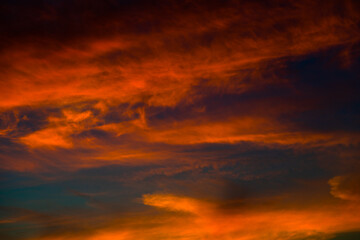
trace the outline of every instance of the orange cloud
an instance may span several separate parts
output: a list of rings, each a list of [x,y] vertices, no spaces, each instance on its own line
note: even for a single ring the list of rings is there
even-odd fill
[[[82,169],[116,165],[139,167],[139,172],[122,176],[100,176],[125,185],[147,180],[148,176],[182,176],[175,180],[187,185],[186,174],[233,178],[238,180],[251,181],[286,172],[300,174],[295,168],[299,165],[306,170],[307,159],[297,165],[273,164],[258,167],[268,163],[262,160],[247,169],[250,158],[243,148],[266,149],[265,153],[285,148],[297,158],[297,148],[307,152],[317,169],[333,150],[348,169],[351,156],[342,158],[346,148],[355,148],[360,142],[360,136],[355,127],[338,126],[337,118],[327,126],[317,126],[332,120],[322,116],[321,110],[334,115],[344,112],[349,113],[340,125],[351,125],[358,115],[352,113],[357,88],[352,89],[352,79],[344,84],[324,78],[325,85],[331,89],[322,94],[322,80],[313,84],[301,74],[292,69],[290,65],[307,65],[301,59],[323,54],[337,59],[342,68],[350,68],[360,41],[360,15],[355,1],[329,1],[325,4],[317,1],[224,1],[210,1],[203,5],[195,1],[167,1],[154,5],[144,2],[134,8],[131,1],[123,6],[123,1],[75,1],[76,7],[67,3],[43,3],[47,10],[17,9],[19,4],[4,4],[6,25],[1,38],[0,73],[0,171],[21,171],[21,180],[9,181],[15,186],[24,179],[50,170],[56,172],[52,178],[69,178],[76,174],[87,177],[89,173]],[[279,203],[263,204],[253,203],[225,211],[222,207],[229,203],[205,198],[165,193],[143,194],[139,209],[121,214],[114,209],[106,209],[68,217],[42,218],[38,216],[4,218],[0,224],[37,223],[46,230],[30,240],[120,240],[197,239],[246,240],[267,239],[291,240],[310,237],[326,239],[336,232],[360,229],[360,216],[353,214],[360,211],[359,178],[351,175],[335,177],[329,180],[332,196],[339,199],[323,199],[315,204],[304,203],[301,207]],[[77,230],[53,231],[53,227],[76,226],[81,225]],[[245,166],[239,172],[228,170],[232,163]],[[307,116],[316,113],[314,127]],[[323,172],[317,174],[310,172],[308,177],[323,177]],[[338,48],[344,48],[341,55],[331,54]],[[92,219],[87,219],[92,214],[100,214]]]
[[[89,240],[114,240],[112,239],[121,240],[128,240],[132,239],[131,234],[125,231],[114,231],[108,232],[104,231],[100,231],[90,236],[82,236],[84,235],[76,236],[68,236],[70,235],[62,236],[58,236],[44,237],[40,239],[42,240],[80,240],[84,239]],[[35,240],[37,239],[32,239]]]
[[[83,131],[96,122],[96,118],[91,117],[92,113],[90,111],[78,112],[64,108],[63,112],[62,117],[58,117],[48,116],[48,122],[49,122],[48,126],[40,130],[33,132],[28,135],[19,138],[19,141],[27,145],[32,148],[46,147],[51,148],[61,147],[64,148],[73,148],[73,141],[71,137],[72,134]]]
[[[32,239],[37,240],[84,239],[88,240],[99,239],[124,239],[128,240],[137,239],[145,240],[150,239],[186,239],[190,240],[201,239],[225,239],[254,240],[258,239],[281,240],[289,240],[310,237],[317,239],[330,239],[334,233],[341,231],[350,231],[357,228],[360,222],[360,217],[352,213],[360,210],[358,205],[327,204],[320,206],[305,206],[301,209],[277,206],[264,208],[264,206],[250,206],[239,211],[229,212],[223,212],[217,207],[217,203],[184,196],[180,196],[169,194],[144,194],[142,200],[144,204],[158,209],[163,213],[154,215],[150,212],[144,212],[135,216],[130,215],[123,219],[118,216],[110,222],[108,227],[97,229],[92,232],[52,236],[46,236]],[[123,225],[116,222],[127,222]]]
[[[246,117],[242,118],[235,118],[220,122],[208,122],[194,121],[182,122],[167,126],[160,129],[152,129],[148,131],[144,131],[149,141],[159,142],[163,142],[171,144],[179,144],[181,145],[207,143],[233,143],[245,141],[250,142],[254,142],[262,144],[277,144],[286,145],[297,144],[312,145],[310,146],[319,145],[348,144],[358,141],[356,136],[352,137],[346,134],[336,133],[317,133],[292,130],[290,126],[286,126],[270,118]]]
[[[320,234],[324,236],[328,236],[337,231],[343,231],[350,230],[357,227],[360,222],[360,218],[353,215],[352,211],[360,210],[358,205],[326,206],[321,208],[315,207],[310,207],[304,210],[286,209],[277,210],[257,208],[244,209],[239,213],[230,214],[223,213],[217,209],[216,204],[201,200],[186,197],[176,196],[169,194],[148,194],[143,196],[144,204],[171,211],[183,211],[197,214],[191,219],[184,218],[183,223],[179,223],[178,228],[183,230],[183,233],[194,233],[193,237],[188,239],[195,239],[205,237],[209,239],[289,239],[297,235],[303,237]],[[190,220],[193,224],[187,225]],[[164,227],[165,232],[168,227]]]
[[[199,213],[199,211],[203,208],[204,202],[198,201],[195,199],[185,197],[181,197],[167,194],[146,194],[144,195],[143,196],[143,203],[146,205],[162,208],[172,211],[182,211],[192,213]]]
[[[72,147],[72,145],[71,140],[66,137],[69,133],[69,129],[65,127],[58,127],[56,128],[49,128],[41,130],[38,131],[24,137],[20,137],[20,141],[33,148],[38,147],[59,147],[68,148]]]
[[[360,177],[355,175],[350,175],[348,176],[337,176],[329,180],[329,182],[328,182],[331,187],[331,193],[334,197],[339,198],[345,200],[352,200],[356,201],[360,200]]]
[[[48,125],[44,128],[24,136],[20,136],[17,140],[32,149],[45,149],[49,151],[55,151],[59,148],[71,149],[75,150],[79,148],[89,150],[91,154],[73,152],[74,159],[70,161],[61,161],[53,164],[66,169],[75,169],[87,167],[93,167],[119,163],[136,165],[147,163],[159,163],[168,159],[175,158],[180,162],[193,162],[192,158],[197,157],[178,152],[181,147],[209,143],[219,143],[236,144],[242,142],[251,142],[260,145],[294,146],[309,147],[343,145],[353,144],[358,141],[358,136],[354,134],[335,132],[321,133],[297,130],[268,117],[234,117],[221,120],[210,120],[206,118],[197,118],[180,121],[163,123],[155,125],[148,124],[146,109],[140,108],[131,113],[123,112],[124,115],[130,114],[133,119],[117,123],[109,123],[103,124],[102,115],[93,116],[93,112],[64,109],[61,116],[48,116]],[[100,130],[108,132],[112,138],[111,142],[91,135],[77,136],[89,130]],[[20,168],[17,163],[22,161],[5,157],[9,163],[2,166],[6,169],[10,168],[28,170],[31,165],[22,163]],[[38,160],[32,159],[31,167],[40,170],[42,165],[46,164],[40,156]],[[120,140],[125,137],[126,141]],[[138,114],[135,118],[134,112]],[[179,146],[176,151],[175,146]]]
[[[232,73],[242,69],[255,68],[260,64],[288,56],[298,56],[341,44],[352,44],[360,39],[356,26],[359,16],[352,14],[346,20],[332,13],[330,6],[324,10],[324,15],[319,18],[313,3],[309,1],[307,4],[296,4],[296,10],[278,9],[278,14],[271,13],[259,5],[249,4],[250,9],[256,9],[257,13],[247,12],[245,7],[226,7],[221,11],[214,10],[209,13],[174,14],[175,26],[164,25],[160,32],[152,32],[145,36],[122,33],[96,39],[90,38],[79,47],[75,40],[67,45],[61,43],[58,50],[28,45],[10,47],[2,54],[1,61],[11,66],[1,72],[3,94],[0,99],[3,108],[32,104],[60,104],[75,102],[81,100],[104,100],[133,103],[146,101],[148,105],[161,106],[174,106],[180,101],[188,98],[191,87],[199,83],[200,79],[210,79],[209,83],[227,87],[235,91],[243,90],[249,87],[242,79],[236,82],[228,80]],[[213,35],[214,40],[208,45],[202,43],[204,34]],[[256,16],[263,14],[268,17],[266,21],[257,21]],[[351,4],[344,4],[344,11],[352,12]],[[283,24],[290,20],[298,21],[297,25]],[[183,41],[191,46],[186,52],[182,45]],[[108,23],[116,26],[121,23],[115,20]],[[282,24],[283,31],[277,31],[276,26]],[[259,33],[249,34],[256,29]],[[314,19],[318,20],[313,24]]]
[[[318,15],[318,5],[310,0],[305,3],[291,3],[294,7],[289,9],[276,6],[272,12],[259,3],[234,3],[202,12],[197,7],[187,12],[177,11],[177,5],[172,6],[168,13],[172,20],[170,24],[159,19],[159,28],[144,34],[139,33],[125,24],[128,16],[113,16],[108,19],[101,19],[92,26],[91,33],[104,27],[103,20],[106,26],[123,29],[96,37],[87,32],[80,38],[69,36],[68,41],[61,42],[48,36],[43,41],[47,44],[37,44],[35,36],[29,36],[27,43],[15,42],[3,50],[0,61],[3,65],[0,72],[2,94],[0,94],[0,111],[11,110],[21,106],[29,106],[33,108],[56,107],[63,110],[61,117],[48,117],[49,124],[44,128],[13,139],[34,148],[101,149],[94,158],[99,162],[101,158],[115,160],[137,156],[154,160],[159,151],[143,150],[142,143],[184,145],[211,143],[235,143],[246,141],[262,144],[301,144],[310,146],[345,144],[359,142],[356,133],[320,133],[298,129],[277,121],[278,114],[291,110],[306,109],[306,103],[293,106],[289,103],[277,101],[273,105],[262,103],[255,107],[254,112],[245,117],[237,117],[235,112],[219,120],[210,120],[208,116],[171,123],[164,122],[162,126],[149,125],[147,107],[175,107],[184,103],[196,102],[208,93],[194,89],[216,88],[222,94],[243,93],[276,83],[280,83],[291,86],[292,79],[279,79],[272,68],[282,67],[284,58],[295,58],[340,45],[351,45],[360,39],[357,24],[359,18],[351,1],[346,1],[343,5],[344,16],[337,14],[332,3],[321,7],[323,14]],[[103,130],[120,137],[127,134],[141,143],[128,145],[129,150],[118,149],[91,137],[76,139],[77,134],[92,129]],[[136,110],[139,117],[128,121],[106,122],[103,117],[118,104],[143,105]],[[8,136],[16,127],[16,120],[0,131],[1,136]],[[151,22],[157,19],[157,15],[145,13],[139,21]],[[94,110],[99,110],[99,116],[81,106],[86,101]],[[75,111],[73,106],[80,106]]]

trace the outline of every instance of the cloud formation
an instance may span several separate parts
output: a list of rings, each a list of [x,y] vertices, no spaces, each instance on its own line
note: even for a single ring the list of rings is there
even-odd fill
[[[360,180],[359,176],[355,175],[349,175],[347,176],[337,176],[329,180],[329,184],[331,187],[331,193],[334,197],[346,200],[360,201]]]
[[[0,195],[0,238],[19,240],[172,239],[279,239],[288,240],[311,239],[329,239],[347,231],[359,231],[360,219],[352,213],[358,212],[360,155],[359,94],[360,5],[356,0],[304,1],[172,1],[113,0],[97,1],[5,1],[0,4]]]

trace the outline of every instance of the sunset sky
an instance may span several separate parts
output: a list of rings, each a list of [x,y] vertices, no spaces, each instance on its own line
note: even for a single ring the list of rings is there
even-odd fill
[[[222,1],[125,0],[2,0],[0,4],[0,239],[9,240],[351,240],[360,239],[360,0],[325,1],[303,0]]]

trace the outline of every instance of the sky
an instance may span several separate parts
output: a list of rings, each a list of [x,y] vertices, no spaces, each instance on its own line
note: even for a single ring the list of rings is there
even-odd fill
[[[149,1],[137,0],[3,0],[0,4],[0,238],[6,240],[332,240],[360,240],[360,176],[360,2],[355,0],[303,1],[168,0]]]

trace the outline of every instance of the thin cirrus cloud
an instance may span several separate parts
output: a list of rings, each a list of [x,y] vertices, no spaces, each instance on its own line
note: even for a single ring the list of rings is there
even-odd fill
[[[199,79],[208,78],[212,79],[211,83],[220,85],[229,83],[226,79],[232,71],[280,58],[310,53],[319,49],[357,41],[360,35],[355,31],[356,15],[346,20],[333,15],[324,8],[324,18],[319,17],[316,25],[309,24],[315,12],[308,6],[297,6],[293,13],[285,9],[279,9],[277,14],[268,13],[268,22],[259,21],[247,11],[242,15],[225,8],[229,13],[212,10],[208,12],[209,16],[199,16],[196,11],[184,15],[174,16],[174,23],[179,16],[184,18],[172,27],[161,20],[159,30],[145,35],[130,31],[120,32],[114,36],[109,36],[110,40],[89,38],[82,47],[70,41],[69,46],[56,42],[54,48],[46,49],[30,42],[20,49],[16,45],[5,50],[1,61],[11,66],[2,72],[4,94],[1,101],[3,107],[45,102],[62,102],[72,98],[84,100],[93,99],[135,103],[146,97],[149,105],[174,105],[187,96],[191,86],[197,83]],[[288,20],[298,21],[296,25],[283,26],[283,31],[277,31],[275,24],[283,23]],[[113,22],[105,22],[117,28],[118,21]],[[207,18],[212,20],[203,26]],[[350,4],[346,9],[351,12]],[[228,86],[236,90],[237,86]],[[266,9],[257,9],[261,12]],[[209,43],[204,42],[209,38]]]
[[[360,228],[360,218],[353,213],[358,211],[359,130],[358,95],[360,23],[359,4],[355,1],[224,1],[159,1],[155,3],[143,1],[76,1],[6,1],[1,4],[0,73],[0,193],[0,238],[17,240],[104,239],[281,239],[288,240],[311,239],[336,239],[347,231],[357,233]]]

